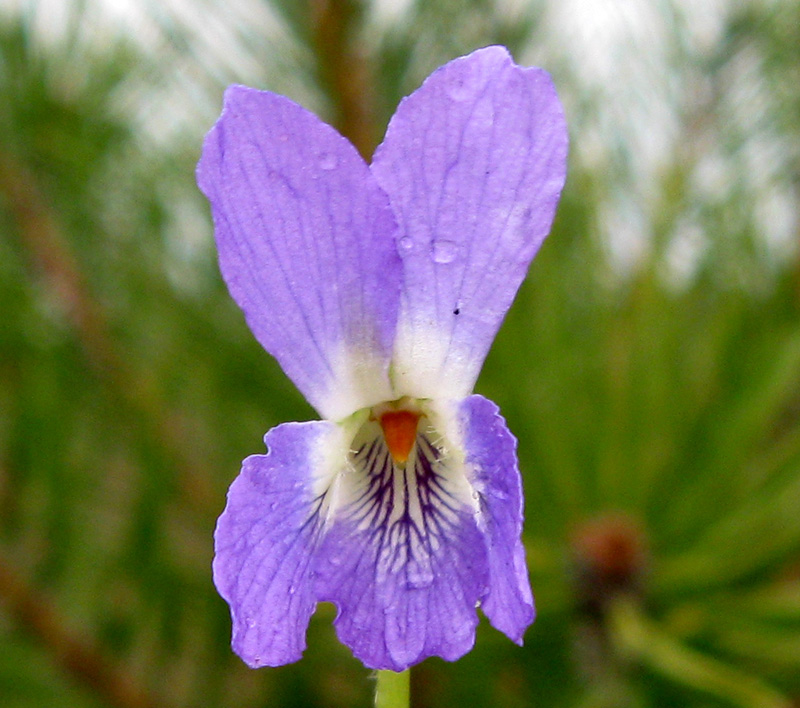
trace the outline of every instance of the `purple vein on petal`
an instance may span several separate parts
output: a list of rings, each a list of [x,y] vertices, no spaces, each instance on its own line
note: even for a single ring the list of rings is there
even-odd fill
[[[325,352],[318,339],[314,328],[310,325],[307,310],[292,286],[286,267],[272,241],[267,241],[272,257],[271,265],[275,265],[280,273],[285,289],[293,301],[305,328],[305,338],[313,344],[318,353],[320,362],[326,369],[330,375],[334,373],[326,356]],[[252,278],[262,292],[263,299],[268,300],[262,288],[260,275],[254,269],[258,261],[249,242],[244,244],[251,255],[249,263]],[[297,191],[289,181],[277,171],[272,171],[271,175],[273,179],[278,179],[295,198],[300,201]],[[269,164],[261,145],[257,143],[256,148],[261,156],[264,164]],[[251,193],[257,193],[251,178],[248,173],[246,177]],[[267,232],[261,213],[257,216],[262,225],[262,231]],[[279,216],[281,223],[285,223],[283,216]],[[297,258],[297,264],[302,264],[303,260]],[[252,123],[248,116],[247,122]],[[276,214],[282,214],[279,209]],[[321,293],[317,296],[321,300]],[[290,231],[284,227],[284,231]],[[303,233],[303,229],[298,230]]]

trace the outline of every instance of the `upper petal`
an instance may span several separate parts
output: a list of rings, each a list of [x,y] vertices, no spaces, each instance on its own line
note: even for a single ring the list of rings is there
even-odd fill
[[[242,309],[253,333],[322,416],[334,420],[389,397],[387,370],[395,331],[401,273],[394,237],[396,224],[387,199],[352,145],[317,117],[283,96],[234,85],[226,91],[223,113],[206,138],[197,172],[199,185],[211,202],[221,269],[231,293]]]
[[[488,47],[446,64],[430,76],[419,89],[401,103],[374,158],[371,170],[390,199],[403,235],[399,242],[405,272],[393,365],[393,379],[397,393],[420,397],[462,398],[471,391],[489,347],[537,249],[549,231],[566,173],[567,133],[562,109],[549,76],[542,69],[517,67],[503,47]]]

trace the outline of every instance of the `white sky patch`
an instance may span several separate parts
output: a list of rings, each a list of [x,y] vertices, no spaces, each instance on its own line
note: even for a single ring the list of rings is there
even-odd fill
[[[267,3],[250,0],[226,0],[225,4],[210,0],[87,0],[82,4],[61,0],[0,0],[0,11],[30,17],[35,32],[50,43],[69,40],[71,31],[76,30],[81,44],[94,49],[111,49],[120,39],[140,48],[152,65],[140,85],[127,87],[133,94],[129,102],[129,114],[156,145],[173,143],[187,134],[187,127],[194,125],[199,134],[218,115],[224,86],[235,82],[290,94],[298,100],[312,102],[313,92],[305,92],[296,79],[302,55],[285,23]],[[218,96],[209,89],[216,84]]]
[[[764,237],[769,253],[773,260],[781,261],[796,258],[800,249],[797,236],[800,231],[800,219],[798,221],[797,196],[790,185],[780,183],[773,186],[755,204],[754,219],[757,230]]]
[[[601,211],[601,224],[606,232],[606,237],[611,263],[623,272],[634,270],[645,258],[649,252],[650,234],[643,205],[630,198],[625,198],[613,202],[609,201]]]
[[[683,219],[678,224],[667,248],[666,254],[664,275],[667,282],[678,290],[689,284],[708,245],[703,228],[688,219]]]
[[[577,97],[581,102],[589,100],[589,107],[577,105],[567,112],[571,123],[572,149],[584,164],[608,170],[610,183],[629,184],[630,191],[626,196],[609,194],[600,225],[607,241],[610,255],[615,265],[624,271],[634,267],[647,251],[646,216],[652,203],[658,198],[658,175],[674,158],[679,131],[675,102],[667,71],[668,31],[662,14],[654,4],[637,0],[565,0],[548,6],[547,33],[562,37],[564,55],[574,57],[570,64],[577,74],[583,94]]]
[[[734,176],[731,172],[727,158],[711,145],[710,149],[701,156],[695,166],[691,180],[692,187],[702,199],[712,202],[721,202],[728,197],[734,185]]]
[[[399,24],[410,10],[414,3],[413,0],[373,0],[369,9],[370,21],[375,23],[378,27],[387,28]]]
[[[732,4],[726,0],[705,0],[701,2],[686,0],[675,4],[675,9],[684,16],[683,27],[689,41],[696,51],[703,53],[709,52],[722,40],[727,18],[731,11]]]
[[[662,3],[640,0],[496,0],[496,14],[507,19],[536,9],[540,25],[528,48],[518,58],[524,62],[531,58],[557,73],[560,67],[574,78],[559,87],[570,122],[573,161],[609,176],[600,228],[620,269],[637,262],[643,253],[643,228],[662,199],[663,173],[685,155],[694,162],[691,178],[699,191],[696,198],[723,201],[737,188],[754,201],[753,215],[765,237],[781,253],[797,237],[798,205],[786,183],[789,161],[799,148],[782,144],[780,127],[772,125],[776,103],[774,87],[764,86],[760,54],[755,48],[739,49],[722,74],[710,75],[698,62],[715,51],[723,39],[729,16],[738,6],[725,0],[676,0]],[[269,2],[254,0],[91,0],[0,0],[0,14],[26,15],[45,42],[56,42],[77,26],[81,40],[101,50],[121,36],[144,48],[156,67],[129,90],[124,109],[142,129],[143,139],[155,148],[198,137],[218,115],[223,85],[236,82],[285,93],[316,112],[322,99],[306,71],[313,61]],[[372,0],[363,37],[368,47],[377,47],[384,33],[401,26],[415,6],[414,0]],[[427,72],[433,63],[430,42],[415,43],[408,74]],[[471,14],[458,15],[462,25],[469,25]],[[713,114],[704,117],[706,107],[713,107]],[[756,5],[770,0],[748,0]]]
[[[735,6],[725,0],[677,0],[672,3],[654,3],[647,0],[564,0],[544,4],[544,31],[538,32],[537,41],[558,36],[558,57],[577,79],[562,92],[570,122],[573,157],[589,169],[606,170],[610,190],[628,190],[624,194],[606,193],[599,225],[614,264],[623,271],[635,266],[646,251],[650,235],[643,232],[664,197],[664,174],[685,159],[698,193],[691,202],[706,200],[719,205],[743,195],[738,208],[756,211],[741,215],[756,222],[769,250],[785,252],[796,239],[798,200],[785,196],[792,191],[779,185],[787,181],[788,156],[798,151],[781,143],[780,130],[771,125],[776,107],[773,88],[764,84],[760,53],[753,47],[738,50],[723,72],[713,75],[703,70],[701,61],[717,50]],[[705,252],[689,214],[667,256],[666,268],[688,276],[693,269],[687,262]],[[707,237],[725,238],[722,232]]]
[[[495,0],[495,7],[499,10],[497,14],[503,18],[507,22],[517,17],[521,17],[527,13],[531,6],[530,0]]]

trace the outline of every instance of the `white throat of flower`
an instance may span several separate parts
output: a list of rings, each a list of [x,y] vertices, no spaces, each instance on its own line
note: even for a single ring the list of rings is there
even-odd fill
[[[398,572],[403,569],[411,586],[423,587],[433,581],[431,561],[441,546],[443,538],[453,532],[459,523],[459,515],[479,512],[478,496],[471,485],[454,416],[425,401],[404,398],[360,411],[343,424],[344,439],[350,439],[345,462],[328,481],[320,511],[327,524],[344,522],[352,525],[355,533],[368,533],[371,540],[381,547],[378,574]]]

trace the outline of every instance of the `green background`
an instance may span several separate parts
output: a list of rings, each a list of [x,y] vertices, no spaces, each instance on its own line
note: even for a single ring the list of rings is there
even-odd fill
[[[291,667],[250,671],[229,650],[229,612],[211,584],[212,533],[228,487],[246,455],[263,451],[263,432],[282,421],[312,419],[315,414],[252,337],[217,273],[208,207],[194,185],[193,169],[227,83],[239,82],[287,94],[322,115],[370,155],[398,101],[438,65],[487,43],[506,43],[519,61],[549,69],[565,105],[572,137],[569,176],[553,232],[540,252],[485,365],[476,390],[498,402],[517,437],[526,493],[525,544],[539,615],[521,650],[483,622],[474,651],[455,664],[430,659],[412,671],[413,706],[719,707],[788,708],[800,704],[800,8],[792,0],[720,2],[411,0],[370,4],[349,0],[250,0],[131,3],[124,13],[109,2],[0,2],[0,703],[4,708],[369,706],[371,676],[334,637],[332,606],[321,606],[310,624],[306,657]]]

